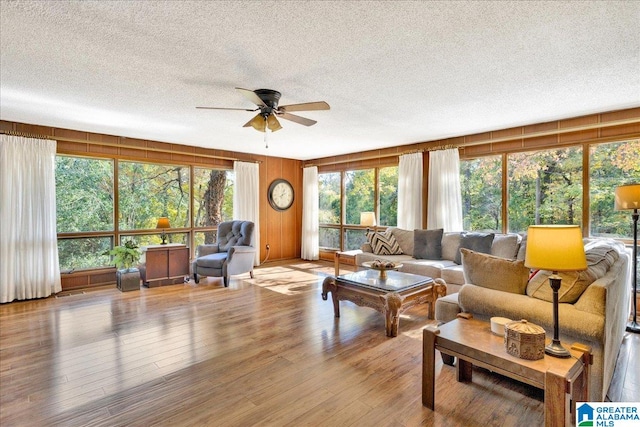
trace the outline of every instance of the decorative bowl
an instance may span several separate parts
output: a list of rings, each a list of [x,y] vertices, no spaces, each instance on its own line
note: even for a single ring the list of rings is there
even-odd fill
[[[388,261],[380,260],[373,260],[375,261],[365,262],[362,264],[364,267],[380,271],[380,280],[386,280],[387,276],[386,270],[394,270],[402,267],[402,264],[399,264]]]

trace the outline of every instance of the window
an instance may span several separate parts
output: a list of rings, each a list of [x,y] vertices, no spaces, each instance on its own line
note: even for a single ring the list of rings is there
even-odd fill
[[[65,233],[95,231],[114,231],[114,212],[113,161],[65,156],[56,156],[56,201],[57,229],[58,233]]]
[[[77,270],[101,267],[107,267],[112,265],[110,256],[106,255],[101,255],[106,251],[112,249],[112,236],[94,237],[62,238],[58,238],[59,264],[61,272],[69,272]]]
[[[397,226],[398,188],[398,166],[392,167],[379,168],[379,181],[378,185],[379,203],[379,210],[380,214],[378,223],[382,226]]]
[[[56,156],[56,204],[57,232],[67,236],[58,238],[58,247],[60,268],[62,272],[110,265],[110,258],[101,253],[111,248],[114,225],[114,172],[113,161],[67,156]],[[106,232],[107,236],[75,236],[87,232]]]
[[[366,233],[366,229],[356,229],[344,228],[344,250],[351,250],[360,249],[362,245],[367,242]]]
[[[234,175],[233,171],[201,168],[194,168],[194,184],[193,188],[194,196],[194,216],[193,221],[194,227],[210,228],[218,225],[219,223],[233,219],[233,195]],[[216,235],[215,230],[211,229],[204,231],[196,232],[194,244],[214,243],[216,240]]]
[[[365,212],[376,212],[377,224],[383,227],[397,225],[397,215],[398,166],[385,167],[341,172],[322,173],[318,175],[319,185],[319,244],[322,249],[339,250],[346,250],[359,249],[366,240],[366,230],[364,226],[360,226],[360,213]]]
[[[603,236],[615,238],[632,238],[630,211],[614,211],[614,193],[617,186],[630,183],[640,183],[640,140],[631,141],[592,145],[590,149],[589,164],[590,171],[589,178],[590,233],[593,236]]]
[[[190,226],[189,210],[190,195],[189,176],[189,167],[129,162],[120,162],[118,174],[119,204],[118,208],[119,230],[134,230],[155,229],[158,217],[168,217],[172,228],[182,228]],[[172,242],[170,234],[168,242]]]
[[[341,175],[338,171],[334,173],[323,173],[318,175],[319,183],[319,220],[320,224],[340,224],[341,210],[340,202],[341,194]]]
[[[322,225],[339,225],[341,216],[341,175],[338,171],[331,173],[324,173],[318,174],[319,206],[319,221],[320,225],[319,232],[319,246],[322,248],[340,250],[340,229],[333,227],[327,227]]]
[[[345,224],[360,225],[360,212],[368,212],[375,211],[375,173],[374,169],[365,169],[367,170],[345,171]]]
[[[530,224],[572,224],[581,225],[582,219],[582,147],[571,147],[571,148],[547,150],[534,152],[508,154],[508,216],[509,232],[525,232]]]
[[[489,156],[460,162],[460,175],[464,230],[481,230],[502,232],[502,156]]]

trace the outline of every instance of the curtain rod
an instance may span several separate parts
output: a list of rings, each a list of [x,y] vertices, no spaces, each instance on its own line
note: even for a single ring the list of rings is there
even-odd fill
[[[177,151],[158,148],[131,146],[108,142],[97,142],[72,138],[51,136],[44,136],[36,134],[15,131],[7,130],[1,130],[0,134],[4,134],[29,138],[45,139],[52,140],[85,144],[93,145],[97,145],[128,149],[173,154],[182,154],[182,155],[208,158],[233,161],[241,161],[255,163],[262,163],[262,160],[244,160],[239,158],[205,154],[199,154]],[[122,138],[126,139],[126,137],[118,137]],[[173,144],[177,146],[181,144]]]
[[[28,138],[40,139],[51,140],[56,140],[53,138],[48,136],[44,136],[36,134],[21,132],[5,130],[1,130],[0,134],[3,134]]]
[[[449,144],[410,150],[404,152],[373,155],[362,157],[355,159],[346,159],[334,161],[320,162],[316,162],[302,165],[302,167],[313,166],[322,166],[354,162],[395,157],[406,154],[452,148],[464,148],[473,146],[505,142],[517,140],[521,140],[545,136],[556,135],[610,127],[636,124],[640,124],[640,118],[632,118],[608,122],[570,127],[532,133],[515,135],[492,139],[467,143],[462,143],[457,145]],[[598,140],[609,140],[618,139],[622,136],[611,136],[613,137],[598,138]],[[572,141],[572,143],[577,143],[580,141]]]

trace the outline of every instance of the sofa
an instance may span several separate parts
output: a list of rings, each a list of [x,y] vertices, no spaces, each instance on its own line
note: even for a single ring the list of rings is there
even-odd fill
[[[562,286],[559,292],[559,336],[563,345],[568,349],[574,341],[591,346],[593,353],[589,391],[591,401],[604,401],[611,381],[629,313],[630,296],[629,287],[630,267],[629,256],[623,244],[609,239],[584,239],[588,269],[582,272],[561,272]],[[504,317],[514,320],[525,319],[544,328],[549,339],[553,336],[553,315],[552,292],[547,278],[552,272],[542,271],[532,272],[519,260],[508,260],[467,250],[461,249],[462,267],[465,284],[456,292],[436,300],[435,317],[439,323],[451,322],[460,312],[469,313],[476,318],[487,320],[494,316]]]
[[[398,271],[437,278],[441,278],[447,283],[447,294],[457,293],[465,282],[459,252],[460,247],[465,247],[473,249],[488,243],[489,253],[496,256],[512,259],[524,259],[524,252],[525,242],[522,235],[516,234],[470,233],[464,232],[443,232],[442,229],[436,230],[407,230],[395,227],[389,227],[384,231],[376,233],[371,231],[367,236],[369,243],[362,244],[362,253],[356,255],[356,265],[361,266],[364,262],[373,261],[377,259],[403,264]],[[377,236],[380,240],[385,240],[385,235],[392,236],[399,249],[395,249],[394,244],[379,245],[381,250],[374,250]]]

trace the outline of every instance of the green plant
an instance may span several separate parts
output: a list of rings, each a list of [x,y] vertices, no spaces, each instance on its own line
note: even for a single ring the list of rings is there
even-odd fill
[[[116,246],[111,250],[106,251],[102,254],[112,256],[115,264],[118,269],[123,269],[129,270],[133,266],[137,264],[141,256],[141,253],[134,241],[128,239],[123,246]]]

